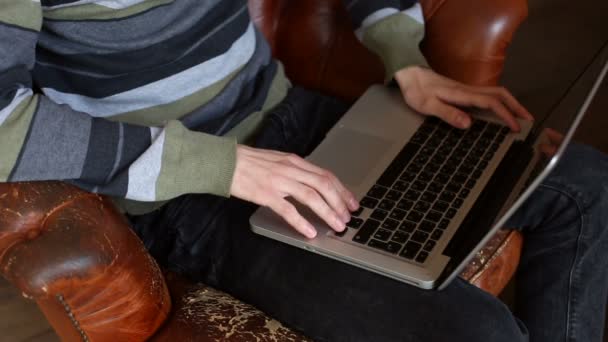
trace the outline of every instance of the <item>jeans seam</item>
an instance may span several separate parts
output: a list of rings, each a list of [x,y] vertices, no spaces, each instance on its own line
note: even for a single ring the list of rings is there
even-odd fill
[[[570,199],[574,203],[579,214],[579,229],[577,236],[575,254],[570,269],[568,281],[568,302],[566,322],[566,328],[565,337],[566,341],[574,341],[574,331],[576,320],[576,314],[573,303],[576,301],[574,288],[575,288],[579,278],[578,274],[579,272],[576,266],[579,259],[580,246],[583,235],[584,225],[585,221],[584,217],[584,213],[576,196],[564,191],[560,188],[546,184],[542,184],[541,187],[552,190]]]

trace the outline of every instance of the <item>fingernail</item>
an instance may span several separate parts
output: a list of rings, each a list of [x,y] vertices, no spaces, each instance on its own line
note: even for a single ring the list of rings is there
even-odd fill
[[[342,220],[345,224],[346,223],[351,220],[351,215],[349,211],[347,210],[345,210],[342,214]]]
[[[359,204],[357,200],[353,198],[350,200],[350,204],[353,209],[356,210],[359,208]]]
[[[459,126],[463,128],[467,128],[469,127],[471,123],[469,118],[466,116],[462,115],[458,117],[458,122]]]
[[[339,230],[337,231],[341,231],[345,229],[345,222],[344,222],[340,219],[336,217],[335,220],[335,228]]]
[[[313,226],[309,224],[306,229],[307,231],[307,236],[310,238],[314,238],[316,235],[316,231]]]

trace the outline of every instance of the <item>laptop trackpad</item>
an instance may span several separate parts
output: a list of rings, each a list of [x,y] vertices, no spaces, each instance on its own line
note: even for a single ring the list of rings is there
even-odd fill
[[[312,154],[309,159],[320,166],[334,172],[339,179],[347,185],[358,186],[363,182],[376,165],[392,147],[392,142],[377,136],[371,135],[348,129],[335,129]]]

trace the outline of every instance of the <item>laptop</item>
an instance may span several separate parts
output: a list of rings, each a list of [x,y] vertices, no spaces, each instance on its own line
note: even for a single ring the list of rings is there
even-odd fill
[[[520,120],[521,132],[513,133],[492,114],[481,111],[474,112],[472,126],[467,130],[456,129],[436,118],[424,116],[407,107],[399,90],[379,85],[372,86],[337,123],[307,159],[335,173],[360,201],[361,208],[354,213],[344,232],[336,233],[308,208],[295,202],[298,209],[318,230],[317,238],[307,240],[268,208],[260,207],[249,220],[255,233],[425,289],[443,289],[459,274],[474,256],[507,221],[556,166],[589,106],[608,70],[608,61],[600,73],[555,154],[549,158],[540,153],[539,146],[543,141],[542,127],[533,128],[530,122]]]

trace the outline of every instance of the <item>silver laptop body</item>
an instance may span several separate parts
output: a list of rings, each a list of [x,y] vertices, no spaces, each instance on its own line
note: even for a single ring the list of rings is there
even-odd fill
[[[319,230],[316,238],[308,239],[301,235],[269,209],[263,207],[257,210],[250,220],[253,231],[270,238],[405,282],[424,289],[443,289],[458,275],[471,259],[507,221],[554,168],[561,157],[597,91],[608,69],[607,63],[577,114],[556,154],[547,161],[536,148],[543,138],[543,134],[532,134],[532,123],[520,120],[521,132],[506,134],[482,172],[454,215],[443,229],[440,237],[433,241],[433,249],[417,262],[429,239],[421,243],[422,247],[415,257],[405,258],[406,248],[388,251],[370,246],[370,241],[375,239],[375,234],[362,243],[353,240],[362,228],[347,228],[345,235],[337,234],[305,206],[297,204],[298,210]],[[324,140],[307,159],[316,164],[332,171],[362,201],[395,159],[424,123],[426,118],[406,106],[398,89],[377,85],[370,88],[327,134]],[[510,163],[522,163],[519,151],[527,151],[527,158],[514,175],[505,172],[503,161]],[[481,209],[495,213],[485,225],[473,224],[476,220],[474,213]],[[479,112],[472,115],[477,119],[503,125],[494,116]],[[359,220],[367,221],[376,209],[365,208],[359,215]],[[500,180],[513,177],[506,191]],[[401,230],[401,226],[397,229],[387,229],[393,236]],[[497,202],[489,204],[494,208],[485,209],[486,202]],[[409,233],[407,243],[412,239],[415,231]],[[436,226],[428,235],[435,233]]]

